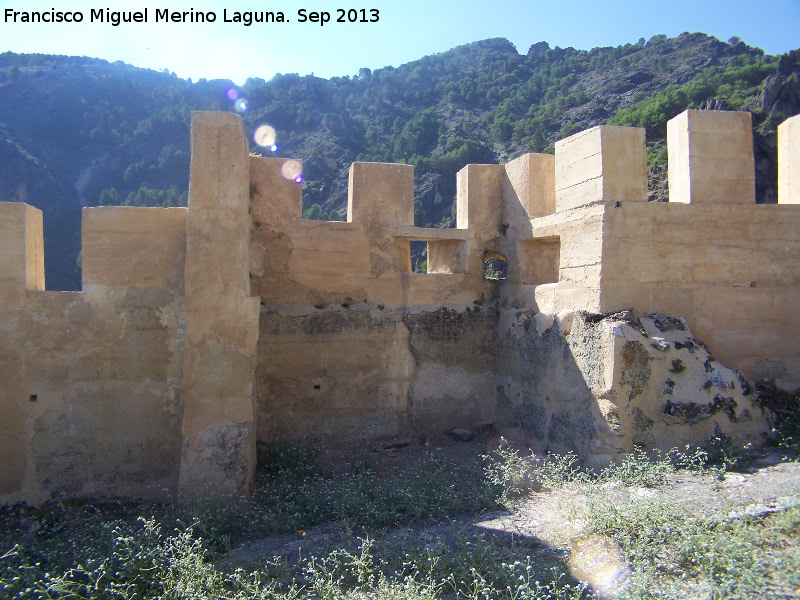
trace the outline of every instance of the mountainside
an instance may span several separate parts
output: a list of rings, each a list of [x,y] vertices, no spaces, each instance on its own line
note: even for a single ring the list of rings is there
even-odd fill
[[[800,112],[800,51],[775,58],[734,39],[728,44],[706,35],[686,33],[672,39],[660,36],[623,46],[585,51],[537,43],[522,55],[504,38],[477,42],[407,64],[327,80],[312,76],[278,75],[268,81],[252,77],[240,88],[225,80],[190,82],[169,74],[83,57],[0,54],[0,200],[25,201],[44,210],[47,289],[79,289],[80,208],[100,204],[167,206],[186,204],[189,167],[189,127],[191,110],[238,110],[250,135],[262,123],[277,129],[277,155],[304,160],[303,206],[309,218],[342,219],[346,211],[347,169],[353,160],[407,162],[415,165],[417,225],[448,227],[454,224],[455,173],[468,162],[504,162],[527,151],[550,152],[556,140],[586,128],[606,123],[647,127],[652,199],[666,198],[665,123],[688,106],[752,111],[754,118],[758,202],[776,202],[775,128],[785,118]],[[271,152],[252,143],[252,150],[268,156]]]

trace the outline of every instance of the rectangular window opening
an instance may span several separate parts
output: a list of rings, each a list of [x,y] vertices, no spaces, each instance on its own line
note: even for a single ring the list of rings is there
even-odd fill
[[[411,273],[428,273],[428,242],[424,241],[410,241]]]
[[[560,259],[560,237],[556,236],[520,241],[518,251],[520,282],[522,284],[536,285],[557,283],[559,279]]]

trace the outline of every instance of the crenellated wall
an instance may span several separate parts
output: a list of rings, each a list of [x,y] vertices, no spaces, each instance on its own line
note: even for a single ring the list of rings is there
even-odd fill
[[[28,273],[2,285],[9,293],[0,306],[0,380],[0,497],[5,501],[39,502],[52,496],[115,495],[161,498],[177,490],[182,409],[183,315],[183,280],[186,209],[87,208],[82,225],[84,293],[43,291],[41,212],[24,204],[0,203],[0,226],[24,220],[25,240],[18,240],[16,256],[7,245],[11,237],[2,236],[5,257],[15,257],[4,273]]]
[[[751,378],[770,378],[786,389],[800,388],[800,269],[796,257],[800,251],[800,116],[785,122],[779,129],[779,205],[755,205],[749,114],[687,110],[669,123],[670,203],[648,203],[644,129],[597,127],[558,142],[554,156],[529,154],[504,165],[468,165],[457,176],[456,229],[414,228],[412,166],[356,162],[350,169],[347,223],[302,220],[302,187],[295,182],[299,161],[251,156],[241,118],[229,113],[194,113],[192,124],[192,161],[188,210],[103,207],[83,210],[82,293],[44,291],[41,212],[21,203],[0,204],[0,502],[40,502],[53,496],[116,495],[164,499],[181,494],[248,493],[253,480],[256,441],[311,436],[333,444],[491,424],[514,429],[540,450],[575,450],[589,465],[602,466],[635,447],[667,448],[678,443],[701,443],[716,430],[746,441],[760,442],[769,424],[736,369]],[[427,242],[428,274],[411,273],[410,242]],[[505,280],[485,279],[484,262],[501,256],[509,263]]]

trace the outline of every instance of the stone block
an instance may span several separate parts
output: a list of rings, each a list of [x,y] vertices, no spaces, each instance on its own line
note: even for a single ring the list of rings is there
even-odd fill
[[[351,165],[349,173],[348,208],[348,222],[360,224],[369,231],[368,235],[382,236],[389,235],[394,227],[414,225],[414,170],[412,165],[356,162]],[[377,229],[387,230],[382,235]]]
[[[560,212],[601,202],[647,201],[647,168],[645,148],[645,131],[641,128],[599,126],[576,134],[556,143],[555,166],[555,198],[556,210]]]
[[[469,164],[457,173],[457,229],[470,229],[473,235],[482,238],[497,237],[501,222],[503,195],[503,181],[504,167],[497,165],[485,165]]]
[[[755,204],[755,176],[752,141],[752,126],[750,113],[743,112],[686,110],[668,122],[667,131],[669,162],[669,201],[682,203]]]
[[[42,211],[24,203],[0,202],[0,285],[7,288],[17,288],[17,294],[8,291],[8,295],[22,296],[21,291],[28,290],[44,290],[44,270],[42,220]]]
[[[302,172],[302,160],[250,156],[250,171],[251,215],[254,223],[272,226],[302,219],[302,183],[298,183],[293,177]]]
[[[796,115],[782,123],[778,128],[778,204],[800,204],[800,115]]]
[[[503,194],[504,210],[503,221],[513,227],[524,225],[531,219],[553,214],[556,210],[555,201],[555,155],[528,153],[504,165],[505,173],[503,184]]]

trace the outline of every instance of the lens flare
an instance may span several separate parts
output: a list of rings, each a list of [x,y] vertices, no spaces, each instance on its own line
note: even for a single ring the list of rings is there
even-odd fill
[[[235,101],[234,106],[234,111],[241,113],[246,112],[248,108],[248,101],[244,98],[240,98]]]
[[[238,98],[239,94],[237,89],[232,87],[226,91],[226,95],[229,100],[234,101]]]
[[[302,165],[298,160],[290,159],[283,164],[281,171],[283,177],[296,183],[302,183],[303,179],[302,172]]]
[[[602,535],[595,535],[576,542],[572,550],[569,561],[569,569],[573,577],[590,585],[598,597],[605,598],[613,596],[623,588],[631,574],[630,569],[624,562],[617,544],[609,537]]]
[[[278,148],[277,144],[272,144],[269,149],[270,149],[272,153],[277,152]]]
[[[268,147],[274,152],[278,148],[275,144],[276,138],[276,130],[269,125],[263,124],[256,129],[254,133],[254,140],[259,146]],[[275,146],[275,150],[271,149]]]

